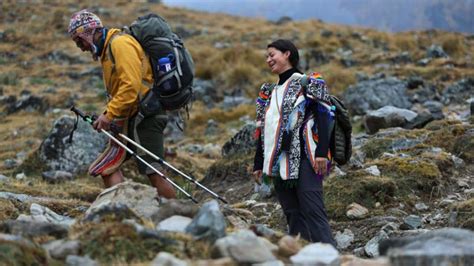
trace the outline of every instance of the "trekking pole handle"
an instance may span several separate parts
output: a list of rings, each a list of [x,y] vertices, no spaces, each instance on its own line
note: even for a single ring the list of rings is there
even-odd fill
[[[70,110],[75,113],[75,114],[79,116],[85,121],[91,124],[92,124],[95,119],[94,119],[91,117],[85,114],[84,112],[77,108],[73,105]]]

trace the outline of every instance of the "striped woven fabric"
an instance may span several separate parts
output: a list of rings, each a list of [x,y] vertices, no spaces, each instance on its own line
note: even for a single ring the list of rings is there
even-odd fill
[[[93,176],[97,176],[99,175],[103,176],[107,176],[113,173],[118,170],[118,169],[126,159],[126,150],[118,145],[114,141],[110,139],[106,148],[90,166],[89,169],[89,174]],[[123,119],[125,120],[114,121],[114,123],[122,127],[122,131],[125,135],[127,132],[127,119]],[[122,143],[126,144],[126,142],[122,140],[118,137],[115,137],[123,142]]]

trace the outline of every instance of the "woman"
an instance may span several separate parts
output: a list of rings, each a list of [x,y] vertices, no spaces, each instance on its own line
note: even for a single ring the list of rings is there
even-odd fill
[[[254,178],[258,184],[262,178],[266,183],[271,177],[275,185],[276,194],[286,216],[290,234],[295,235],[299,234],[308,241],[329,243],[335,246],[323,202],[322,179],[327,173],[330,166],[329,143],[329,127],[331,120],[330,106],[327,104],[329,97],[325,83],[319,74],[313,73],[309,77],[305,76],[298,70],[299,56],[297,48],[291,41],[281,39],[271,43],[267,47],[267,57],[266,61],[272,73],[279,75],[278,84],[264,84],[261,88],[257,102],[257,130],[256,135],[258,142],[254,165]]]

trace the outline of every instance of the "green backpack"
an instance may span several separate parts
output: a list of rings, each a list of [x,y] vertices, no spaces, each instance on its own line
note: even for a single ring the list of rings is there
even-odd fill
[[[131,35],[138,41],[150,59],[154,80],[152,88],[140,102],[140,111],[145,116],[154,114],[162,108],[165,110],[176,110],[187,106],[193,98],[193,91],[192,87],[195,70],[193,60],[188,50],[184,47],[184,43],[179,36],[172,32],[171,28],[164,18],[156,14],[148,14],[137,19],[128,27],[123,27],[123,32]],[[109,52],[113,62],[113,57],[109,44]],[[166,70],[164,69],[163,60],[167,63]]]

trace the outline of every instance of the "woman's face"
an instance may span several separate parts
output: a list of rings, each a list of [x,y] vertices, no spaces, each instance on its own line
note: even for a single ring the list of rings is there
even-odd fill
[[[279,50],[273,47],[269,47],[267,50],[267,57],[266,61],[272,72],[272,73],[276,74],[280,74],[291,68],[292,68],[291,64],[289,61],[290,51],[282,52]]]

